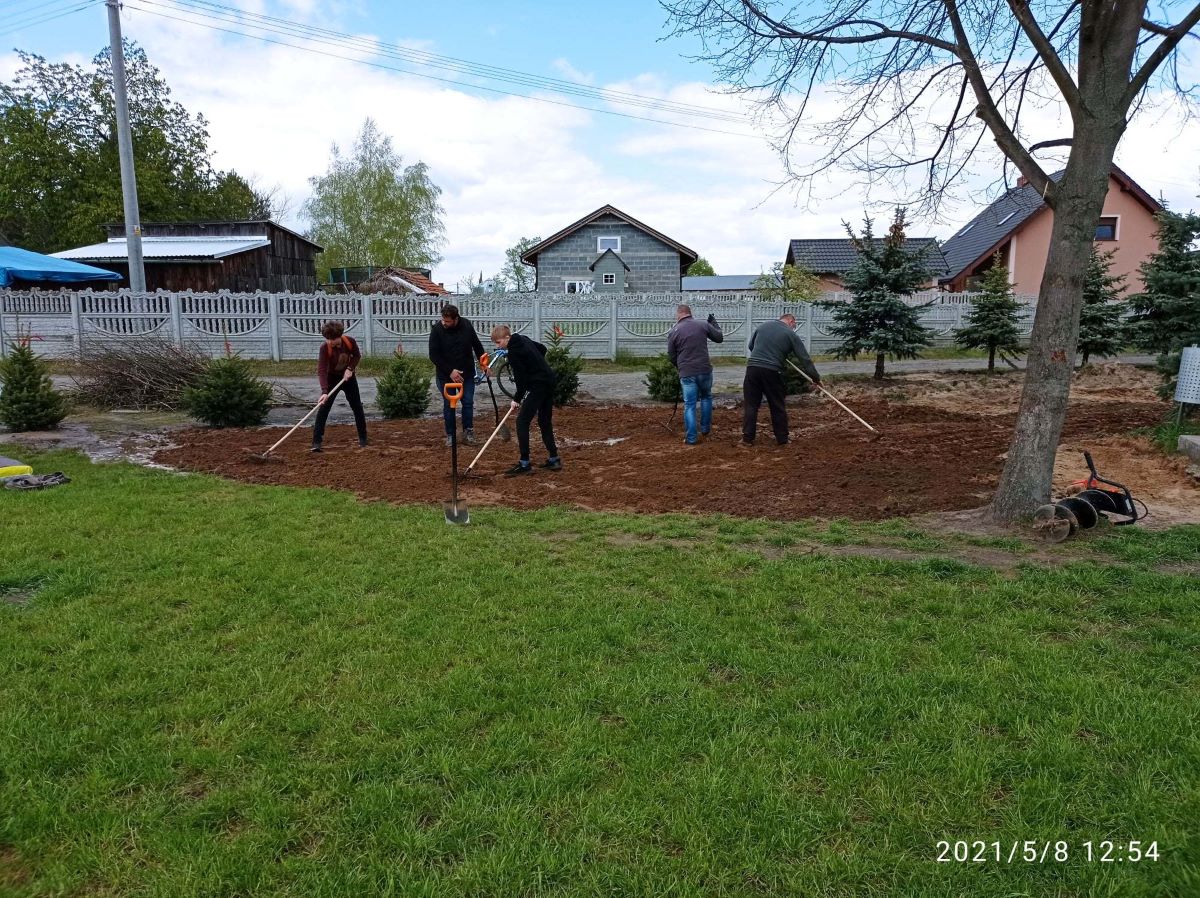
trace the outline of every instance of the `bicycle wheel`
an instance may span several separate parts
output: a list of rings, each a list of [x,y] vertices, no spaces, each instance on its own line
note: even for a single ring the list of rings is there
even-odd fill
[[[517,393],[517,385],[509,362],[507,357],[498,361],[493,368],[493,375],[496,382],[504,394],[511,400],[515,400]]]

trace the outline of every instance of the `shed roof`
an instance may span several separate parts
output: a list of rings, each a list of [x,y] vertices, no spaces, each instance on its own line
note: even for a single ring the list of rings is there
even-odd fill
[[[817,274],[845,275],[858,261],[858,254],[849,238],[838,238],[794,239],[790,242],[785,264],[800,265]],[[925,250],[926,261],[932,274],[938,276],[945,272],[946,262],[935,238],[923,237],[919,238],[907,238],[904,245],[906,252],[913,254]],[[881,237],[874,240],[876,247],[882,246],[885,239]]]
[[[143,236],[142,241],[143,256],[146,260],[205,259],[217,259],[265,247],[271,243],[266,234],[251,236],[211,236],[207,237]],[[128,247],[126,237],[110,238],[105,242],[58,252],[53,254],[57,258],[85,261],[126,261],[128,257]]]
[[[686,276],[682,278],[682,291],[687,292],[713,292],[755,290],[754,283],[760,275],[713,275],[711,276]]]
[[[601,253],[589,266],[589,270],[594,271],[596,267],[606,256],[610,254],[620,262],[627,272],[631,270],[628,264],[626,264],[619,254],[610,248]]]

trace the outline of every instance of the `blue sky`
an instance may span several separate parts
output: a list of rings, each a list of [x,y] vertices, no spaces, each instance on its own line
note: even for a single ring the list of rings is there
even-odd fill
[[[858,223],[866,210],[883,217],[900,194],[886,185],[867,191],[855,175],[838,171],[814,182],[811,193],[772,192],[784,169],[754,124],[704,120],[698,124],[737,136],[631,120],[482,90],[484,86],[660,118],[662,113],[583,101],[476,77],[456,86],[186,24],[153,13],[180,14],[171,0],[126,0],[126,36],[142,43],[185,107],[208,118],[217,163],[277,189],[291,201],[286,223],[303,228],[300,212],[310,177],[324,170],[332,141],[347,145],[369,114],[408,161],[424,160],[443,191],[448,239],[436,277],[450,285],[468,274],[491,274],[501,265],[504,248],[522,237],[549,234],[605,203],[612,203],[708,257],[722,274],[757,273],[783,257],[789,238],[839,236],[843,219]],[[565,2],[450,0],[439,4],[372,0],[217,0],[226,5],[463,60],[739,114],[747,110],[741,101],[716,92],[707,65],[688,61],[694,42],[665,36],[665,14],[653,0],[614,0],[602,6]],[[1150,191],[1183,208],[1196,205],[1200,129],[1173,121],[1158,129],[1131,129],[1117,160]],[[0,77],[8,77],[16,63],[8,48],[19,47],[56,59],[87,60],[106,43],[105,10],[97,3],[81,12],[0,37]],[[912,233],[946,237],[973,213],[995,181],[995,160],[981,158],[976,177],[963,182],[960,201],[945,208],[939,220],[916,220]],[[33,12],[67,10],[81,0],[0,0],[0,32]],[[348,50],[307,41],[305,45],[347,56]],[[412,63],[373,57],[384,66],[410,67]],[[1047,132],[1058,130],[1050,115]]]

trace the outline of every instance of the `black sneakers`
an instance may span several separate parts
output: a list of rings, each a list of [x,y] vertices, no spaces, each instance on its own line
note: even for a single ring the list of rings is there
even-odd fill
[[[562,464],[561,459],[557,458],[549,459],[538,466],[540,468],[551,471],[558,471],[562,470]]]
[[[504,472],[504,476],[508,477],[512,477],[530,474],[534,473],[531,465],[518,463],[515,466]]]

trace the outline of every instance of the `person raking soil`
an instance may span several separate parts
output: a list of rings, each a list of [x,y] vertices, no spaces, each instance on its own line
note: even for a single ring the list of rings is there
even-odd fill
[[[441,309],[441,321],[433,324],[429,339],[429,358],[434,363],[438,391],[443,397],[443,414],[446,436],[446,445],[450,446],[457,426],[456,413],[449,400],[445,398],[445,385],[452,382],[463,385],[462,394],[458,404],[462,407],[463,442],[470,446],[476,443],[473,427],[473,399],[475,388],[475,359],[484,356],[484,349],[471,322],[461,315],[456,305],[448,304]]]
[[[530,458],[529,434],[532,420],[536,416],[548,457],[539,467],[552,471],[562,470],[562,463],[555,442],[553,430],[553,397],[556,378],[554,372],[545,359],[546,346],[520,334],[513,334],[508,326],[500,325],[492,329],[490,336],[494,344],[508,353],[507,357],[516,385],[516,392],[512,405],[512,409],[519,409],[516,424],[520,457],[518,463],[504,474],[510,477],[533,473]]]
[[[362,358],[361,352],[355,340],[344,333],[344,327],[340,322],[328,321],[322,328],[322,335],[325,339],[318,353],[318,376],[322,393],[319,402],[320,407],[314,425],[311,452],[321,453],[326,422],[336,394],[340,391],[345,397],[353,413],[360,448],[368,444],[365,413],[355,372]]]
[[[748,345],[750,351],[743,387],[743,446],[753,445],[756,435],[758,411],[764,398],[768,404],[774,437],[780,446],[788,443],[788,418],[785,404],[786,388],[783,371],[788,354],[795,355],[803,371],[814,384],[819,384],[821,379],[803,342],[795,331],[796,319],[792,314],[785,314],[778,319],[764,323],[752,335]]]

